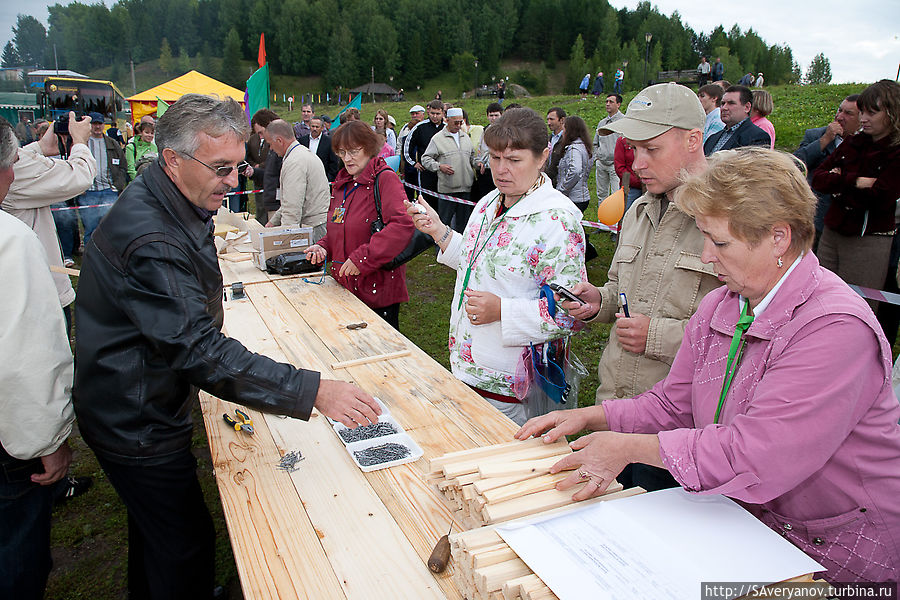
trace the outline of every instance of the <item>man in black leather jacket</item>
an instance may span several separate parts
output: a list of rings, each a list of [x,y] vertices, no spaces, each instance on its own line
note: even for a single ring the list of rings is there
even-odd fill
[[[373,398],[349,383],[321,380],[316,372],[300,370],[251,352],[219,331],[223,322],[223,285],[212,234],[212,216],[237,180],[237,165],[243,160],[249,127],[238,103],[190,93],[171,106],[160,119],[155,134],[161,157],[128,187],[95,231],[86,250],[76,303],[77,361],[73,398],[81,432],[129,511],[129,589],[131,598],[209,598],[214,588],[214,528],[199,487],[191,447],[191,409],[200,388],[220,398],[266,411],[308,419],[314,406],[327,415],[350,426],[375,420],[378,409]]]

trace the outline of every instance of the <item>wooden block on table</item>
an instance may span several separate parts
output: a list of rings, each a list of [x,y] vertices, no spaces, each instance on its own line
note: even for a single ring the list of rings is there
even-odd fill
[[[504,583],[510,579],[528,574],[532,572],[528,566],[519,558],[514,559],[495,564],[479,569],[474,569],[474,577],[477,589],[483,593],[488,593],[501,590]]]
[[[443,468],[446,477],[451,478],[477,471],[481,472],[481,467],[497,463],[508,463],[516,461],[534,461],[548,457],[572,453],[571,448],[563,441],[552,444],[543,444],[539,446],[530,446],[508,451],[498,454],[466,459],[445,464]],[[486,475],[482,472],[482,478],[495,475]]]
[[[442,469],[445,464],[452,462],[458,462],[462,459],[472,459],[487,456],[499,455],[508,451],[514,451],[530,447],[539,447],[545,445],[541,438],[530,438],[529,440],[521,441],[515,441],[488,446],[484,446],[446,453],[439,457],[432,459],[429,464],[429,471],[437,471]]]
[[[545,458],[541,458],[536,460],[518,460],[510,462],[489,463],[480,465],[478,470],[482,478],[486,478],[505,477],[517,475],[528,475],[537,476],[549,473],[550,468],[562,458],[562,455],[552,455]]]
[[[560,481],[569,475],[570,471],[564,471],[554,474],[547,474],[532,478],[505,486],[485,491],[482,495],[486,503],[496,503],[538,492],[551,489]]]

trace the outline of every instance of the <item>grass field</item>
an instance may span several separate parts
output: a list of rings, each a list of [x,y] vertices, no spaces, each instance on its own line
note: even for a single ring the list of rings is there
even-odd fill
[[[48,597],[55,599],[81,599],[100,600],[126,598],[127,521],[124,509],[93,456],[76,433],[71,439],[76,455],[71,469],[74,475],[92,475],[95,486],[86,494],[57,509],[54,515],[52,541],[55,566],[49,582]],[[409,264],[408,283],[411,301],[401,309],[401,331],[443,365],[448,366],[446,342],[454,273],[435,262],[433,253],[425,253]],[[771,118],[778,133],[777,144],[780,149],[794,150],[806,128],[824,125],[831,120],[841,99],[848,94],[862,91],[863,85],[771,87],[776,109]],[[200,479],[207,501],[216,523],[218,581],[227,587],[230,598],[242,598],[216,487],[201,417],[198,408],[195,413],[194,451],[198,458]],[[581,404],[591,403],[597,385],[596,364],[609,335],[609,325],[599,325],[586,330],[574,337],[575,351],[591,374],[582,384],[579,399]],[[552,106],[562,106],[568,113],[581,115],[592,128],[605,114],[603,103],[593,100],[582,101],[572,96],[543,96],[530,98],[507,99],[507,103],[517,101],[543,114]],[[599,285],[605,282],[614,244],[608,235],[595,232],[589,235],[600,256],[588,264],[589,280]],[[411,104],[425,100],[408,96],[405,103],[363,104],[363,120],[371,121],[378,107],[383,106],[398,119],[398,130]],[[468,100],[455,102],[467,110],[473,123],[486,124],[485,109],[490,100]],[[284,105],[276,104],[274,110],[290,121],[300,120],[299,107],[289,113]],[[335,106],[315,107],[334,116]],[[596,209],[595,197],[587,214]]]

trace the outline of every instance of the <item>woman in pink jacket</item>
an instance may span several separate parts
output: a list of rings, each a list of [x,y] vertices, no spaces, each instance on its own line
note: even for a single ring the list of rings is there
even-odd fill
[[[413,234],[413,225],[403,203],[406,196],[398,176],[378,155],[382,142],[370,127],[359,121],[350,121],[337,129],[332,138],[332,149],[342,160],[344,166],[338,173],[333,184],[325,237],[307,249],[307,257],[316,264],[328,258],[331,275],[339,282],[394,327],[399,330],[399,305],[409,300],[405,276],[405,265],[389,270],[382,268],[408,246]],[[381,201],[381,211],[384,228],[374,233],[371,226],[378,218],[374,199],[376,179]]]
[[[589,408],[554,413],[531,420],[516,434],[519,439],[544,434],[547,442],[587,429],[596,431],[571,443],[576,452],[556,464],[552,470],[575,469],[558,487],[565,490],[579,482],[587,483],[573,498],[579,500],[601,493],[628,463],[639,462],[666,468],[687,491],[699,494],[723,494],[740,502],[746,509],[826,567],[825,579],[832,581],[897,581],[900,573],[900,408],[891,388],[891,351],[869,306],[833,273],[821,267],[811,249],[816,201],[800,171],[786,155],[759,148],[746,148],[713,156],[708,172],[693,177],[680,187],[674,202],[694,218],[706,241],[701,259],[714,265],[724,286],[708,294],[687,326],[683,342],[667,378],[636,398],[611,400]]]

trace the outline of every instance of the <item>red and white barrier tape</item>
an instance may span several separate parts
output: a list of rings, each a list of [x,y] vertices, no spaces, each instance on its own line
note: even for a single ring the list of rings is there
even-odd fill
[[[93,208],[108,207],[113,205],[113,203],[104,203],[102,204],[93,205],[75,206],[67,207],[51,208],[52,212],[64,211],[84,209],[89,208]]]
[[[404,181],[405,186],[428,195],[441,199],[450,201],[462,204],[474,206],[476,202],[469,201],[445,194],[435,192]],[[580,224],[591,227],[604,231],[617,234],[620,230],[619,225],[609,226],[602,223],[584,220]]]
[[[258,190],[239,191],[237,192],[232,191],[225,194],[227,196],[232,196],[245,195],[257,193],[263,193],[264,189],[260,189]]]

